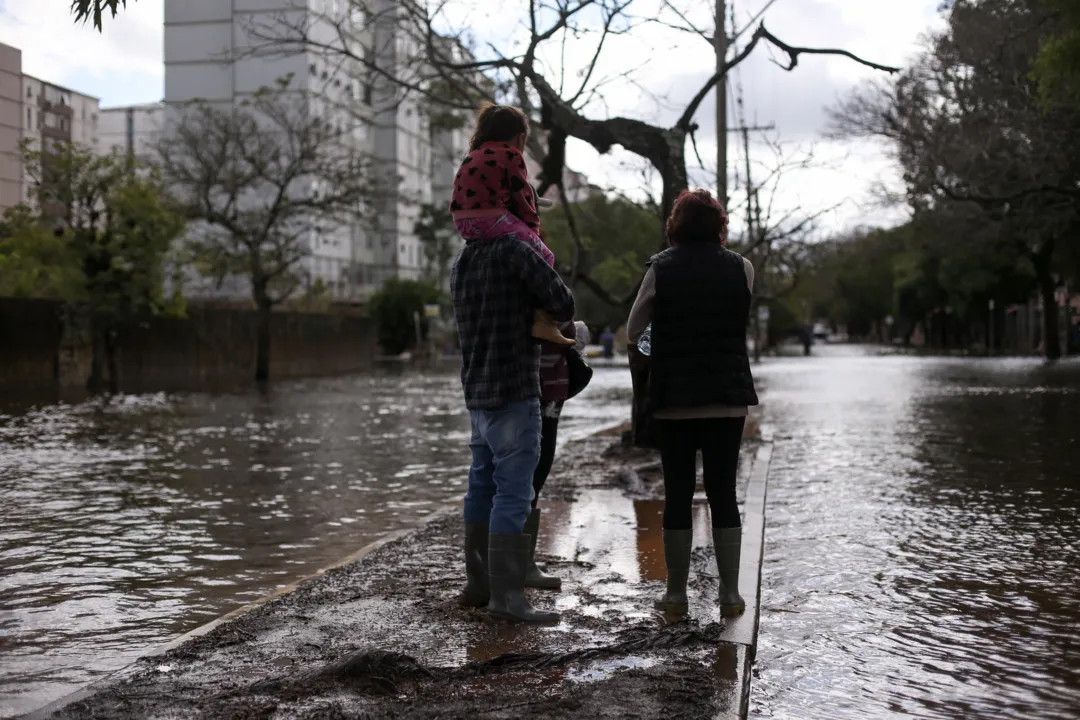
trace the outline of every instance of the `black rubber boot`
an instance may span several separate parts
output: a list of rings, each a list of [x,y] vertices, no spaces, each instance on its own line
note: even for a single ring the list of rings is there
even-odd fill
[[[654,601],[655,607],[666,612],[677,614],[688,614],[687,586],[689,574],[693,534],[692,529],[680,530],[663,529],[663,535],[665,562],[668,575],[666,592]]]
[[[714,548],[720,580],[720,594],[721,616],[726,617],[738,616],[744,612],[746,605],[738,590],[741,553],[741,527],[734,528],[713,528]]]
[[[487,525],[465,523],[464,541],[466,574],[467,580],[465,588],[461,591],[457,598],[457,604],[468,607],[483,607],[488,604],[490,597],[488,574],[488,541],[489,531]]]
[[[489,611],[496,616],[515,621],[529,623],[555,623],[559,621],[559,614],[535,609],[529,602],[524,593],[524,583],[531,539],[529,535],[489,534],[488,566],[491,596],[487,607]]]
[[[526,567],[525,587],[557,591],[561,590],[562,582],[561,578],[544,573],[535,563],[535,553],[540,522],[541,510],[535,507],[526,521],[523,532],[531,537]]]

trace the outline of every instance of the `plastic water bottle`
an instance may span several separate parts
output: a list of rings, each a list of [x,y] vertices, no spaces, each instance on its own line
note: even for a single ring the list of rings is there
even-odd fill
[[[643,356],[651,356],[651,324],[649,324],[644,331],[637,343],[638,350]]]

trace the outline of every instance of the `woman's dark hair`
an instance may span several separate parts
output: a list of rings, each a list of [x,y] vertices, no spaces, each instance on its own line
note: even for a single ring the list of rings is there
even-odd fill
[[[710,243],[723,244],[728,240],[728,216],[722,204],[706,189],[684,190],[675,200],[671,214],[667,221],[666,232],[669,244],[673,246],[697,243]]]
[[[495,104],[487,100],[478,108],[475,130],[470,141],[470,152],[476,149],[481,145],[488,142],[509,142],[520,135],[529,131],[529,124],[526,115],[519,109],[515,107]]]

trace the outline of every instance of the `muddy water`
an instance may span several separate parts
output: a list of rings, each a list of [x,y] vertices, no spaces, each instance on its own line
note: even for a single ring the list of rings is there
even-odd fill
[[[385,533],[411,525],[464,493],[468,427],[456,375],[365,376],[278,384],[268,394],[126,396],[104,406],[96,402],[0,408],[0,718],[31,709],[120,666],[150,648],[340,558]],[[563,440],[625,417],[628,398],[626,371],[598,371],[590,388],[567,406],[561,432]]]
[[[984,361],[869,356],[867,351],[823,348],[816,357],[769,360],[758,373],[766,388],[763,429],[776,439],[769,488],[761,631],[752,699],[752,716],[764,718],[1080,718],[1080,449],[1080,363],[1065,363],[1049,368],[1034,360]]]

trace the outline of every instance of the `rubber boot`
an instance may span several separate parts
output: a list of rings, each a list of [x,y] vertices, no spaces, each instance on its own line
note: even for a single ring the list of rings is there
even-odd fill
[[[525,595],[524,584],[531,540],[530,536],[525,534],[515,535],[491,533],[489,537],[488,566],[490,587],[490,600],[487,607],[488,611],[499,617],[515,621],[529,623],[555,623],[559,621],[559,614],[535,609],[529,602]]]
[[[742,527],[733,528],[713,528],[714,547],[720,581],[720,594],[721,616],[726,617],[738,616],[744,612],[746,605],[738,590],[741,552]]]
[[[525,586],[531,588],[560,591],[562,584],[561,578],[544,573],[535,563],[535,553],[540,523],[541,513],[540,508],[534,508],[526,521],[523,532],[531,537],[526,567]]]
[[[665,562],[668,576],[666,592],[654,601],[655,608],[675,614],[686,614],[688,610],[687,585],[689,574],[693,533],[692,529],[680,530],[663,529],[663,538]]]
[[[489,534],[488,525],[465,523],[464,544],[465,549],[466,585],[457,598],[457,603],[462,606],[469,607],[483,607],[488,604],[490,597],[487,556],[488,552],[488,540]]]

